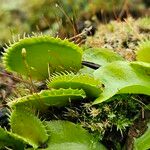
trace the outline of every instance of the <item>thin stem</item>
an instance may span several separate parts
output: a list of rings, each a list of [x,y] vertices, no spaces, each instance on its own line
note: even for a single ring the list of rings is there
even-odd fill
[[[26,68],[29,79],[34,93],[35,91],[36,93],[36,89],[33,83],[31,75],[31,70],[26,60],[26,50],[24,47],[22,50],[22,56],[24,64]]]
[[[145,104],[141,101],[134,97],[132,97],[132,99],[138,102],[144,106],[149,110],[150,110],[150,108],[146,106],[148,105]]]
[[[4,72],[0,72],[1,77],[2,76],[6,76],[9,77],[14,80],[19,82],[23,82],[29,84],[31,82],[18,78],[19,77],[15,77],[12,75]]]

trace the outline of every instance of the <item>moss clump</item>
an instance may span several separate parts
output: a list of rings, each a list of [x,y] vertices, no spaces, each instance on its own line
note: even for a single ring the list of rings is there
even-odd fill
[[[108,24],[100,24],[96,33],[93,37],[88,37],[86,41],[86,45],[90,47],[100,47],[112,49],[114,51],[118,53],[126,59],[130,61],[135,60],[135,56],[136,46],[137,46],[139,41],[146,38],[150,38],[150,34],[146,32],[141,32],[140,28],[143,27],[140,25],[141,21],[140,20],[136,20],[132,18],[127,18],[126,21],[123,22],[119,21],[112,21]],[[148,23],[147,26],[148,28]]]

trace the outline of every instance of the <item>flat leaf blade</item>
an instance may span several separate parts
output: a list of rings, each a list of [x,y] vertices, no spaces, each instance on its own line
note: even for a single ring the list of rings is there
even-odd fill
[[[103,48],[92,48],[85,50],[83,54],[83,60],[95,63],[96,64],[98,64],[102,66],[108,63],[110,63],[114,61],[119,61],[124,60],[121,56],[109,49]]]
[[[150,69],[150,65],[149,63],[137,62],[131,62],[117,61],[108,64],[102,67],[94,72],[94,76],[95,78],[100,80],[104,85],[105,87],[103,92],[100,96],[100,97],[95,100],[93,104],[100,103],[107,100],[113,96],[113,95],[121,93],[134,93],[150,95],[150,75],[149,73]],[[143,90],[139,90],[140,87]]]

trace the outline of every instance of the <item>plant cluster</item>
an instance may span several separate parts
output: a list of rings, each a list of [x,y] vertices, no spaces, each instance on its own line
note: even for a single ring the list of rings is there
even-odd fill
[[[114,128],[122,134],[119,135],[123,136],[123,132],[132,124],[138,116],[141,109],[141,104],[145,106],[144,102],[141,101],[134,95],[129,94],[137,94],[150,95],[150,66],[148,57],[143,57],[143,55],[147,55],[149,50],[149,41],[143,41],[137,49],[137,60],[132,62],[127,61],[117,54],[108,49],[100,48],[86,49],[84,50],[77,45],[69,41],[42,35],[35,35],[30,37],[25,37],[5,47],[5,51],[3,55],[3,63],[7,71],[22,76],[22,80],[27,82],[30,86],[31,89],[29,94],[15,98],[7,103],[9,110],[8,114],[10,126],[8,129],[0,128],[0,148],[6,147],[16,149],[45,149],[52,150],[56,149],[67,150],[80,149],[91,150],[108,149],[101,142],[103,138],[107,139],[108,137],[105,131],[106,129],[110,130]],[[134,146],[136,149],[140,149],[139,143],[141,142],[146,145],[146,148],[150,148],[147,138],[150,138],[144,135],[139,139],[135,139]],[[40,82],[46,83],[46,88],[39,90],[38,86]],[[95,70],[83,65],[87,65],[87,61],[90,66],[96,65],[99,66]],[[149,134],[149,129],[145,134]],[[126,107],[126,111],[122,110]],[[120,141],[115,141],[119,144]],[[88,131],[84,129],[85,127]]]

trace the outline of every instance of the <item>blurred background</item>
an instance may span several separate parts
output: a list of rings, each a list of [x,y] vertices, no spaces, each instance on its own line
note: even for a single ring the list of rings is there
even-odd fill
[[[128,16],[133,16],[134,18],[138,18],[142,16],[150,16],[150,0],[29,0],[0,0],[0,47],[1,47],[10,40],[12,39],[12,36],[17,39],[18,34],[22,35],[25,33],[31,34],[33,32],[42,32],[49,35],[56,36],[63,38],[67,37],[71,37],[80,33],[87,27],[92,25],[92,35],[95,32],[96,26],[99,22],[106,23],[113,19],[118,20],[123,20]]]

